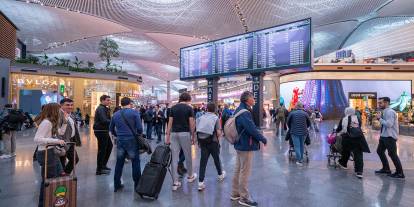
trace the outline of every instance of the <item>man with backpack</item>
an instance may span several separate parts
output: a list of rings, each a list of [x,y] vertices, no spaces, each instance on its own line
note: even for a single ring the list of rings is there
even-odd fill
[[[281,105],[280,107],[276,109],[275,113],[276,119],[276,134],[278,137],[279,133],[279,127],[281,127],[281,134],[283,135],[285,128],[286,124],[286,120],[288,112],[284,105]]]
[[[253,93],[249,91],[246,91],[242,93],[240,100],[241,101],[240,106],[236,109],[234,119],[229,119],[225,129],[227,139],[234,138],[232,135],[237,134],[237,139],[234,140],[234,147],[236,151],[236,163],[235,167],[232,187],[231,200],[236,201],[241,205],[246,206],[255,206],[259,205],[251,197],[248,190],[248,179],[250,175],[252,164],[253,152],[260,150],[260,142],[266,145],[267,140],[257,129],[252,116],[252,108],[255,103]],[[235,122],[236,133],[231,133],[232,126]]]
[[[12,104],[6,104],[3,110],[0,115],[0,122],[2,137],[4,144],[4,151],[2,156],[0,156],[1,159],[6,159],[11,158],[16,156],[16,131],[20,131],[23,123],[26,119],[26,117],[23,112],[13,108]]]
[[[153,124],[154,119],[154,115],[153,106],[150,106],[146,111],[143,116],[144,116],[144,122],[146,125],[147,126],[146,131],[146,138],[150,140],[152,140]]]
[[[206,187],[204,182],[205,172],[209,156],[211,155],[213,157],[215,166],[218,174],[218,180],[223,181],[225,177],[225,171],[222,170],[221,162],[219,157],[220,149],[219,138],[221,135],[220,121],[218,117],[215,113],[215,109],[216,107],[214,103],[207,103],[207,112],[196,120],[197,135],[199,146],[201,150],[199,177],[198,190],[203,191]]]

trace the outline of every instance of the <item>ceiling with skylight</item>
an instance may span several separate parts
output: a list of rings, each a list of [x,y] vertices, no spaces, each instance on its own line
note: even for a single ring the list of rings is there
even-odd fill
[[[40,55],[45,53],[52,57],[62,57],[72,59],[76,56],[81,60],[94,62],[97,66],[105,64],[98,57],[98,43],[104,37],[110,38],[118,43],[121,55],[114,62],[130,73],[143,76],[144,87],[157,87],[159,91],[166,90],[166,81],[172,81],[172,89],[176,90],[186,87],[186,82],[177,81],[179,74],[179,48],[194,44],[225,37],[310,17],[313,21],[313,46],[316,58],[374,36],[414,23],[414,0],[98,0],[1,0],[0,8],[19,28],[18,37],[26,44],[30,53]]]

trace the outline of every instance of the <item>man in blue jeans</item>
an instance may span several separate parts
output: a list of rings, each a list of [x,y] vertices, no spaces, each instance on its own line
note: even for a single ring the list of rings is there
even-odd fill
[[[308,135],[308,129],[311,125],[311,122],[308,114],[304,111],[303,104],[299,102],[296,105],[295,110],[289,114],[287,121],[287,124],[289,128],[289,132],[290,132],[294,147],[296,156],[296,163],[298,166],[302,166],[303,164],[304,144],[305,140]]]
[[[141,174],[139,154],[139,148],[136,137],[133,135],[136,134],[142,134],[143,131],[140,116],[138,112],[132,109],[133,103],[131,99],[127,97],[121,98],[121,103],[122,109],[116,112],[113,116],[110,125],[109,129],[111,133],[117,137],[117,159],[115,168],[114,181],[114,192],[121,190],[124,186],[121,182],[122,171],[127,155],[131,159],[132,165],[132,171],[134,183],[134,189],[138,184]],[[133,129],[135,132],[133,134]]]

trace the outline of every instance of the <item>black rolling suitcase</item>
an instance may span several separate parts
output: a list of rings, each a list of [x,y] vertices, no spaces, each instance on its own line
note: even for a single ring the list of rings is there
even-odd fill
[[[136,189],[136,193],[141,196],[141,198],[147,197],[148,198],[157,199],[162,187],[166,174],[171,162],[171,151],[169,145],[158,145],[155,150],[151,157],[151,161],[146,164],[143,172]]]

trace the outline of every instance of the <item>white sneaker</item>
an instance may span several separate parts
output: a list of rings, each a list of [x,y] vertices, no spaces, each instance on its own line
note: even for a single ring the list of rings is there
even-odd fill
[[[196,173],[195,173],[193,173],[192,177],[187,177],[187,181],[190,183],[192,183],[195,179],[196,181],[197,175]]]
[[[179,188],[181,187],[181,182],[174,182],[173,187],[172,185],[172,190],[175,191]]]
[[[10,155],[6,155],[8,154],[0,156],[0,159],[9,159],[13,157]]]
[[[336,165],[340,167],[340,168],[345,170],[348,169],[348,168],[344,166],[341,164],[340,164],[339,160],[336,160]]]
[[[206,187],[204,183],[205,182],[199,182],[198,185],[198,189],[199,191],[203,191]]]
[[[296,164],[301,167],[303,166],[303,163],[298,161],[297,160]]]
[[[223,181],[226,176],[226,172],[223,170],[221,175],[218,176],[218,181]]]

